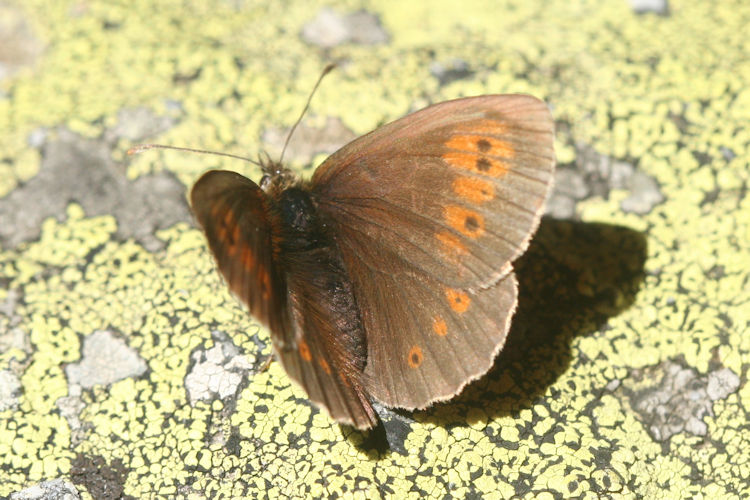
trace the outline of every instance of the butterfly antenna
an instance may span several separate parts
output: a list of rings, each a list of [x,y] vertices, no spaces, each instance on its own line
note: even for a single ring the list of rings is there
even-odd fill
[[[229,153],[219,152],[190,148],[156,144],[142,144],[130,148],[127,152],[128,155],[134,155],[152,149],[165,149],[211,155],[222,156],[242,160],[262,167],[261,163],[249,158]]]
[[[279,159],[279,163],[282,163],[285,152],[292,136],[297,127],[300,123],[305,114],[308,109],[312,99],[323,78],[332,70],[337,66],[333,63],[329,63],[323,70],[312,90],[302,111],[298,118],[290,130],[287,136]]]

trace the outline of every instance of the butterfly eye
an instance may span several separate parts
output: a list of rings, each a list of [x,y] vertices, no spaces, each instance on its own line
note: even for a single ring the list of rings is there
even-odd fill
[[[272,178],[270,174],[264,174],[261,179],[259,185],[260,188],[264,191],[266,191],[270,185],[271,181],[271,177]]]

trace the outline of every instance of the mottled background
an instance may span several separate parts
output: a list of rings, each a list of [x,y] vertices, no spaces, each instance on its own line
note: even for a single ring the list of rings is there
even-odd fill
[[[0,496],[31,499],[66,491],[82,498],[217,497],[228,496],[473,498],[740,497],[750,496],[749,367],[750,357],[750,205],[748,194],[750,147],[750,5],[743,1],[568,1],[406,2],[385,0],[338,2],[0,0]],[[369,435],[338,426],[309,404],[276,363],[261,371],[270,339],[226,291],[187,208],[185,190],[207,168],[230,168],[258,178],[253,165],[221,158],[157,151],[127,158],[130,145],[148,141],[274,158],[323,67],[333,60],[339,65],[324,81],[285,157],[304,173],[351,138],[427,104],[459,96],[509,92],[533,93],[549,103],[557,124],[558,184],[536,239],[517,267],[523,292],[509,343],[491,372],[452,402],[414,413],[382,410],[383,426]]]

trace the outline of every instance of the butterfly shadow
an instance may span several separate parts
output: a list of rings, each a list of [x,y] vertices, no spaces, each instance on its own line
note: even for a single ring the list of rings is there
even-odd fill
[[[381,412],[382,423],[359,446],[384,452],[406,453],[405,440],[411,429],[413,418],[448,428],[470,425],[481,419],[490,420],[506,416],[517,416],[522,410],[530,408],[536,400],[547,395],[548,390],[572,363],[571,344],[575,338],[604,330],[609,319],[619,314],[632,304],[643,282],[647,247],[645,235],[627,227],[543,218],[538,231],[528,250],[515,264],[519,287],[519,304],[506,344],[488,374],[470,385],[457,397],[449,401],[415,413],[387,410]]]

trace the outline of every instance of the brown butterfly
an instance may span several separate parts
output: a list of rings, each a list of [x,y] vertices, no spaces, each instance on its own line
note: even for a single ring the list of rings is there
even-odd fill
[[[326,409],[334,420],[366,430],[377,423],[371,399],[390,407],[420,409],[458,394],[466,384],[486,373],[504,344],[517,302],[517,285],[511,262],[524,252],[538,224],[551,187],[555,162],[553,147],[554,126],[546,104],[528,95],[488,95],[441,102],[381,127],[341,148],[318,167],[310,181],[301,181],[279,163],[265,161],[260,185],[232,171],[209,171],[197,181],[191,192],[192,207],[218,264],[232,291],[246,303],[252,315],[270,329],[275,353],[290,377],[302,386],[312,401]]]

